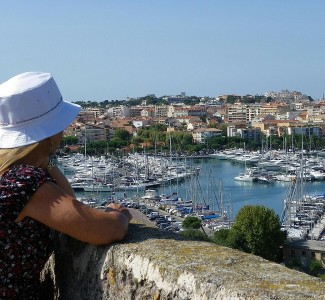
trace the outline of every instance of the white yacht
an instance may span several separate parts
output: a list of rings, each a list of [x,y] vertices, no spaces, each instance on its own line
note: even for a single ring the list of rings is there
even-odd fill
[[[275,179],[278,181],[287,182],[291,182],[295,180],[296,180],[296,175],[292,174],[279,174],[275,176]]]
[[[315,170],[310,170],[309,173],[313,179],[317,181],[321,181],[325,179],[325,173],[321,171]]]
[[[93,183],[95,184],[84,185],[84,187],[83,188],[85,192],[112,192],[113,190],[113,186],[112,184],[100,183]]]
[[[257,180],[257,178],[253,176],[249,173],[242,173],[240,174],[234,178],[237,181],[239,181],[252,182]]]

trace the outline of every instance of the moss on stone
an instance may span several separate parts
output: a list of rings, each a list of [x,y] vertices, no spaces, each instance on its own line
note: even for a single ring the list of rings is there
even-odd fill
[[[108,277],[109,284],[112,288],[114,286],[116,282],[115,281],[115,273],[113,267],[111,267],[109,268]]]

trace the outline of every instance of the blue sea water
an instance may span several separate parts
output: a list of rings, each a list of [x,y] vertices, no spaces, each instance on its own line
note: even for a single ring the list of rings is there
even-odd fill
[[[211,208],[216,208],[216,204],[222,194],[223,203],[225,207],[234,219],[240,208],[246,205],[262,205],[272,209],[281,217],[283,206],[283,201],[287,194],[291,183],[283,182],[275,182],[270,184],[251,182],[239,182],[234,180],[234,177],[243,172],[245,167],[241,164],[226,160],[220,160],[217,158],[194,158],[187,159],[186,163],[193,167],[200,168],[199,176],[166,186],[162,186],[156,189],[158,194],[170,195],[176,192],[179,197],[183,200],[194,200],[198,203],[202,203],[209,204]],[[325,194],[325,181],[320,182],[308,182],[305,186],[305,192],[309,194]],[[145,195],[142,189],[137,191],[132,191],[116,192],[115,197],[124,197],[122,196],[132,197],[137,194],[140,196]],[[112,194],[96,194],[96,196],[104,200]]]

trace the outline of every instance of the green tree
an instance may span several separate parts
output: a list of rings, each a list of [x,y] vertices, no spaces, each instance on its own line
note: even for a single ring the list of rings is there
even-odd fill
[[[222,123],[221,125],[220,123],[219,129],[222,130],[222,134],[223,136],[227,136],[227,129],[228,125],[224,123]]]
[[[131,143],[137,145],[135,146],[139,145],[139,144],[144,142],[144,139],[140,137],[136,136],[135,136],[133,137],[132,138]]]
[[[116,128],[114,132],[113,137],[114,138],[122,140],[129,141],[131,135],[130,135],[128,131],[122,128]]]
[[[183,228],[188,229],[197,229],[201,228],[201,221],[198,217],[190,216],[185,218],[182,224]]]
[[[236,97],[233,95],[228,95],[226,101],[226,102],[230,104],[234,104],[236,100]]]
[[[109,147],[114,149],[115,147],[115,149],[119,148],[123,148],[123,147],[127,146],[127,141],[116,137],[113,137],[108,143],[108,145]]]
[[[172,138],[172,150],[180,151],[181,152],[186,149],[187,145],[191,145],[192,143],[193,137],[192,139],[192,134],[187,132],[174,132],[171,134]],[[169,135],[167,135],[166,138],[169,138]]]
[[[229,246],[227,240],[228,240],[229,232],[230,234],[230,229],[221,229],[217,231],[216,231],[213,236],[212,239],[213,242],[219,245],[228,246]]]
[[[211,240],[203,229],[201,219],[197,217],[193,216],[190,216],[185,218],[182,224],[182,225],[185,230],[181,232],[182,236],[192,239],[197,240],[210,241],[211,243]],[[200,230],[198,229],[202,229],[203,230]]]
[[[316,276],[321,273],[322,269],[323,271],[323,266],[321,262],[317,260],[312,260],[309,266],[309,271],[311,275]]]
[[[106,154],[108,145],[109,144],[105,141],[102,140],[100,141],[89,142],[87,146],[87,154],[92,155],[99,155]]]
[[[160,131],[161,131],[165,132],[167,127],[167,125],[163,124],[153,124],[155,125],[151,125],[149,128],[149,130]]]
[[[230,239],[228,236],[228,241],[233,247],[262,257],[269,260],[276,261],[281,261],[281,247],[283,246],[286,239],[286,232],[282,231],[279,218],[272,209],[267,208],[263,206],[253,206],[249,205],[241,208],[236,217],[235,222],[231,230]]]
[[[78,142],[78,138],[73,136],[66,136],[62,138],[61,144],[64,145],[76,145]]]

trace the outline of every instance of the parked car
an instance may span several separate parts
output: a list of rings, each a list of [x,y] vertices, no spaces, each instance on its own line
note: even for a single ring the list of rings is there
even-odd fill
[[[179,231],[179,230],[171,226],[169,226],[164,228],[163,229],[163,230],[175,232]]]
[[[170,223],[166,222],[167,223],[160,223],[159,226],[160,229],[164,229],[170,226]]]
[[[156,218],[155,222],[156,220],[156,225],[158,225],[162,223],[166,223],[166,222],[165,218],[164,218],[158,217],[160,218]]]
[[[159,215],[159,213],[155,211],[153,211],[146,216],[151,220],[155,220]]]
[[[154,210],[149,208],[144,211],[144,212],[147,216],[151,214],[153,211]]]
[[[178,230],[182,229],[182,222],[173,222],[171,226]]]

